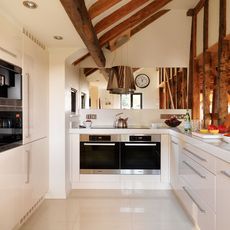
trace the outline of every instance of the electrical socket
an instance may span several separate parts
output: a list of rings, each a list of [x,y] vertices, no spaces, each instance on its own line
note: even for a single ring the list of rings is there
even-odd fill
[[[86,114],[86,119],[97,119],[97,115],[95,114]]]

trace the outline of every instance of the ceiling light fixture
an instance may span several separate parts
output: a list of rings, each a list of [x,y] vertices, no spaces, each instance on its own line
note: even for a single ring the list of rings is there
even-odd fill
[[[23,1],[23,5],[28,8],[31,9],[35,9],[39,6],[34,2],[32,1]]]
[[[57,40],[63,40],[63,37],[61,36],[54,36],[53,38]]]

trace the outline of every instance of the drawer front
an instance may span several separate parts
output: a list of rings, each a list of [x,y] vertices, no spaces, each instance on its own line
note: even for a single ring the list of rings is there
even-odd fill
[[[184,207],[193,220],[196,225],[197,226],[198,226],[200,230],[215,230],[216,228],[216,217],[215,213],[198,198],[193,191],[190,186],[189,187],[185,181],[184,183],[182,178],[180,182],[181,186],[179,192],[178,191],[178,196],[182,203]]]
[[[180,175],[191,187],[194,192],[215,212],[216,208],[215,198],[216,178],[216,176],[200,165],[192,159],[186,155],[185,154],[181,154],[180,165]]]
[[[216,172],[216,161],[215,157],[214,157],[207,152],[204,151],[190,144],[186,143],[185,144],[182,150],[183,150],[183,152],[191,158],[198,163],[203,166],[211,172],[215,174]]]

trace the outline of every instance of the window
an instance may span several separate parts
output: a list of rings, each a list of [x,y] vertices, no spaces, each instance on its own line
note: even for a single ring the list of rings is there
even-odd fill
[[[131,94],[122,94],[120,97],[121,105],[121,109],[142,109],[142,93],[133,93]]]

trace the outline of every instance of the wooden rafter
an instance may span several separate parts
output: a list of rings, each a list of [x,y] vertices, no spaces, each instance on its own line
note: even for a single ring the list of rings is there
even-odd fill
[[[85,44],[96,64],[100,67],[104,67],[106,62],[105,57],[99,44],[99,42],[94,30],[92,23],[87,11],[84,0],[60,0],[72,23],[80,36]]]
[[[167,4],[173,0],[155,0],[155,1],[149,4],[145,7],[133,15],[116,26],[107,32],[99,39],[101,47],[102,46],[104,46],[107,42],[116,37],[123,32],[135,26],[140,23],[144,20],[150,16],[155,13]]]
[[[200,0],[197,4],[193,9],[189,9],[187,12],[187,16],[190,16],[197,15],[202,8],[204,7],[205,1],[206,0]]]
[[[98,0],[91,6],[90,6],[89,10],[88,10],[90,18],[92,19],[99,15],[105,11],[121,1],[123,0]]]
[[[144,4],[150,0],[131,0],[131,1],[121,7],[115,11],[111,14],[106,17],[105,17],[94,26],[96,33],[99,33],[115,23],[116,22],[123,18],[125,16],[131,13],[135,10],[142,6]]]
[[[88,53],[86,54],[75,61],[74,61],[73,65],[77,65],[78,64],[82,61],[86,59],[86,58],[90,56],[90,54]]]
[[[97,68],[84,68],[84,74],[86,77],[90,75],[99,69]]]
[[[165,10],[161,10],[155,14],[154,14],[148,18],[144,21],[139,24],[131,30],[131,36],[132,36],[140,31],[150,24],[155,21],[159,18],[171,10],[167,10],[167,9]]]

